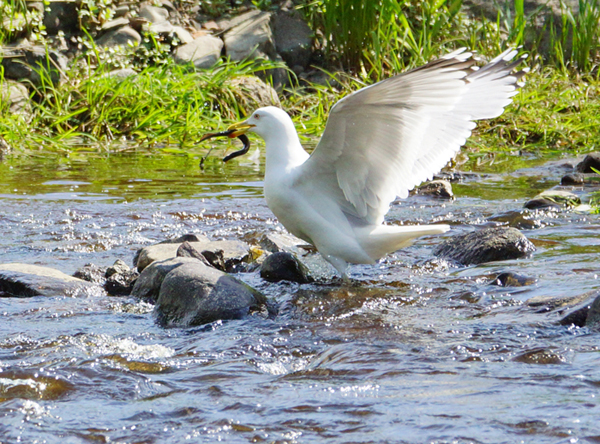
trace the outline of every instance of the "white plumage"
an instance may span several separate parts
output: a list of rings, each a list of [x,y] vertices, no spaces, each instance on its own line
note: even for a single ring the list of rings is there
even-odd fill
[[[231,126],[226,133],[231,136],[250,131],[262,136],[266,145],[265,196],[269,207],[287,230],[314,246],[345,278],[347,263],[372,263],[387,254],[411,244],[415,237],[443,233],[450,228],[446,225],[397,226],[382,224],[390,204],[397,196],[405,198],[413,187],[433,176],[455,155],[470,135],[476,120],[499,116],[515,94],[524,71],[513,72],[522,59],[511,61],[518,52],[509,49],[480,69],[476,68],[473,54],[462,49],[418,68],[362,89],[340,100],[332,109],[322,138],[311,156],[302,147],[292,121],[288,114],[276,107],[259,108],[245,121]]]

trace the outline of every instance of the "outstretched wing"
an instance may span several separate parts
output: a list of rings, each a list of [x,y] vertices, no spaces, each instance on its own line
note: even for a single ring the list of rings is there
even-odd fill
[[[499,116],[515,94],[524,71],[512,72],[522,59],[511,62],[518,51],[508,50],[478,70],[472,53],[459,50],[423,66],[357,91],[341,100],[332,108],[323,136],[312,155],[302,167],[297,182],[329,193],[347,213],[369,224],[380,224],[396,196],[406,197],[410,189],[437,173],[458,151],[470,135],[476,120]]]

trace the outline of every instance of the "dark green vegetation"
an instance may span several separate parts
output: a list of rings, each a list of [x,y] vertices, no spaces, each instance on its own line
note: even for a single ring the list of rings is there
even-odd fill
[[[318,36],[315,44],[324,57],[322,69],[332,80],[323,86],[299,81],[291,74],[291,85],[281,92],[282,106],[293,114],[303,135],[311,139],[321,134],[330,107],[343,96],[363,86],[421,64],[453,49],[465,46],[489,58],[510,46],[524,45],[532,71],[527,77],[527,84],[515,98],[515,103],[498,119],[480,124],[467,146],[471,163],[491,162],[497,157],[517,160],[524,153],[573,154],[592,150],[600,144],[598,131],[600,110],[598,73],[600,0],[580,1],[578,15],[564,8],[561,20],[549,23],[550,42],[542,41],[541,33],[532,26],[539,11],[525,12],[523,0],[515,0],[512,9],[499,10],[496,21],[468,18],[461,10],[461,0],[430,0],[417,2],[390,0],[375,2],[356,0],[307,0],[298,6]],[[140,146],[158,147],[169,152],[180,152],[195,147],[201,134],[245,115],[250,111],[240,98],[238,89],[229,82],[237,77],[262,73],[273,66],[272,62],[255,60],[238,63],[223,61],[210,70],[198,71],[176,65],[165,54],[165,49],[155,36],[147,33],[139,46],[107,50],[96,47],[88,34],[78,37],[82,49],[71,63],[65,82],[53,86],[45,67],[39,66],[42,84],[31,88],[32,111],[17,115],[8,112],[8,103],[0,102],[0,137],[17,152],[92,150],[97,151],[133,150]],[[9,0],[0,7],[0,41],[10,42],[27,30],[38,41],[46,42],[40,14],[28,12],[23,0]],[[110,16],[111,1],[97,2],[87,0],[79,13],[83,29],[96,27]],[[202,2],[202,13],[216,17],[239,3],[222,0]],[[105,76],[115,67],[133,67],[139,75],[125,78]],[[264,9],[276,8],[276,1],[254,0],[254,6]],[[0,82],[5,82],[1,71]]]

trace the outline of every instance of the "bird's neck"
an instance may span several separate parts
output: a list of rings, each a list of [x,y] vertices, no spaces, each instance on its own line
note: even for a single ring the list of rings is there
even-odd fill
[[[302,147],[295,129],[292,125],[286,125],[264,138],[266,147],[266,174],[268,175],[272,172],[283,172],[302,164],[308,159],[309,155]]]

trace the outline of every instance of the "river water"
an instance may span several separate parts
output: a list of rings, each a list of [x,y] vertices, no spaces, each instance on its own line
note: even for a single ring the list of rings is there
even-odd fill
[[[353,285],[342,285],[328,269],[321,284],[268,284],[252,273],[240,274],[241,279],[261,290],[279,306],[279,315],[272,319],[250,318],[185,329],[163,329],[155,323],[151,306],[128,297],[91,295],[75,298],[0,298],[0,443],[173,443],[178,442],[289,443],[600,443],[600,334],[589,329],[558,325],[561,314],[528,306],[530,298],[576,296],[598,288],[600,233],[599,216],[571,211],[523,212],[520,227],[538,249],[530,258],[466,267],[456,267],[433,257],[430,249],[444,238],[511,218],[527,199],[559,182],[566,161],[543,162],[533,158],[529,167],[517,170],[488,164],[480,168],[492,173],[469,175],[453,187],[458,198],[452,202],[417,196],[393,205],[387,219],[412,223],[448,221],[454,228],[444,236],[426,238],[372,266],[352,266]],[[269,231],[282,230],[262,199],[262,164],[242,159],[223,166],[216,157],[201,172],[197,157],[145,152],[104,155],[89,153],[9,159],[0,164],[0,262],[22,262],[53,267],[69,274],[89,262],[108,267],[119,257],[131,265],[134,252],[143,246],[187,233],[203,233],[213,239],[243,239],[250,243]],[[521,287],[501,287],[492,283],[500,272],[514,272],[536,281]]]

